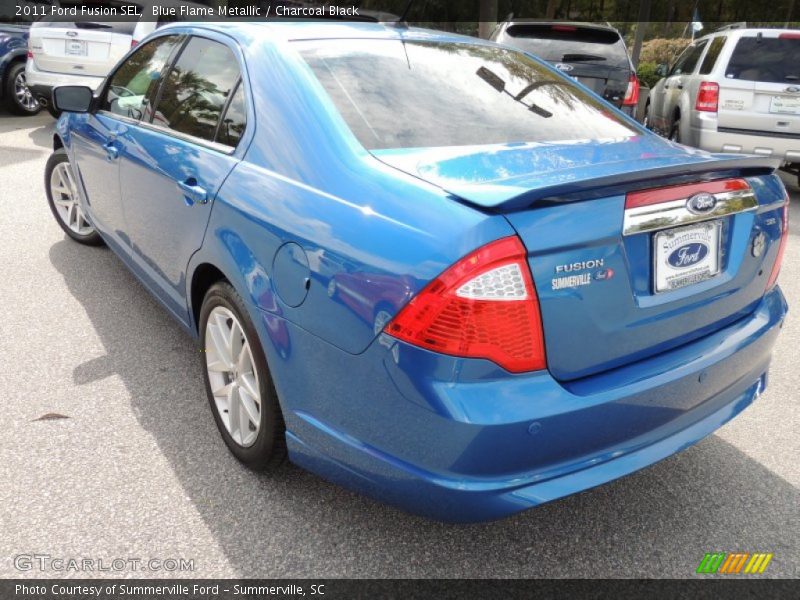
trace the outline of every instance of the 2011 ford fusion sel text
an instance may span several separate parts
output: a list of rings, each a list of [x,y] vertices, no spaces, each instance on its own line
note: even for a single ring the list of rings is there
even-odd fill
[[[607,482],[652,464],[700,440],[743,411],[765,388],[771,353],[788,308],[776,281],[787,237],[788,199],[773,158],[710,154],[658,138],[572,78],[528,54],[496,43],[383,23],[177,23],[159,29],[128,53],[99,88],[57,87],[52,100],[61,112],[44,178],[52,211],[64,231],[79,243],[108,245],[200,344],[210,409],[230,452],[253,469],[270,469],[286,458],[324,477],[412,512],[447,521],[479,521],[501,517]]]

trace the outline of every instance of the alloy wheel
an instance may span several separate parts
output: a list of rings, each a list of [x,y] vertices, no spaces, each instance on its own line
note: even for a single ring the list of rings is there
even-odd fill
[[[14,81],[14,93],[17,104],[28,112],[35,112],[39,107],[39,103],[33,95],[27,85],[26,81],[25,72],[21,71],[16,77]]]
[[[249,342],[239,321],[232,311],[222,306],[217,306],[211,311],[206,322],[205,341],[205,354],[208,379],[218,414],[227,431],[235,443],[243,447],[248,447],[254,444],[258,436],[261,420],[262,402],[258,375]]]
[[[53,169],[50,180],[51,195],[59,218],[71,231],[79,235],[84,236],[94,233],[94,228],[84,214],[79,202],[79,198],[74,176],[68,162],[61,162]]]

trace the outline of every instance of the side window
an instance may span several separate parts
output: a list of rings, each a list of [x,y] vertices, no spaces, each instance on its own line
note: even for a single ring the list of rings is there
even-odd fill
[[[235,148],[238,144],[242,136],[246,126],[246,110],[244,85],[240,82],[236,89],[230,103],[220,124],[217,134],[216,142]]]
[[[184,48],[165,79],[152,121],[155,125],[210,141],[214,140],[221,113],[240,75],[237,60],[232,51],[222,44],[205,38],[193,37]]]
[[[138,120],[142,118],[147,102],[157,87],[163,70],[173,50],[180,41],[180,36],[165,36],[142,45],[118,68],[111,78],[101,105],[101,109],[126,117]]]
[[[718,36],[712,41],[708,51],[704,58],[698,74],[708,74],[712,71],[727,38],[723,36]]]
[[[703,41],[694,46],[691,46],[685,50],[673,68],[670,75],[676,75],[692,73],[694,70],[702,54],[707,42]]]

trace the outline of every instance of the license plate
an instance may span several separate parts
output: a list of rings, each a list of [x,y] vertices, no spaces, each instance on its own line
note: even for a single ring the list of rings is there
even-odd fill
[[[800,114],[800,97],[776,96],[772,96],[770,104],[770,113],[787,114]]]
[[[717,220],[659,232],[654,235],[654,279],[656,292],[663,292],[677,289],[715,277],[720,271],[721,221]]]
[[[76,40],[67,40],[66,45],[65,54],[69,56],[87,56],[87,45],[86,41]]]

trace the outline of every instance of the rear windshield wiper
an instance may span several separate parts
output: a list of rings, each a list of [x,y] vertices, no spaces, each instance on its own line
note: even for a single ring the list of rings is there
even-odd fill
[[[105,23],[93,22],[75,22],[75,27],[82,29],[112,29],[112,26]]]
[[[606,58],[598,55],[588,54],[575,53],[573,54],[564,54],[561,60],[567,62],[595,61],[605,61]]]

